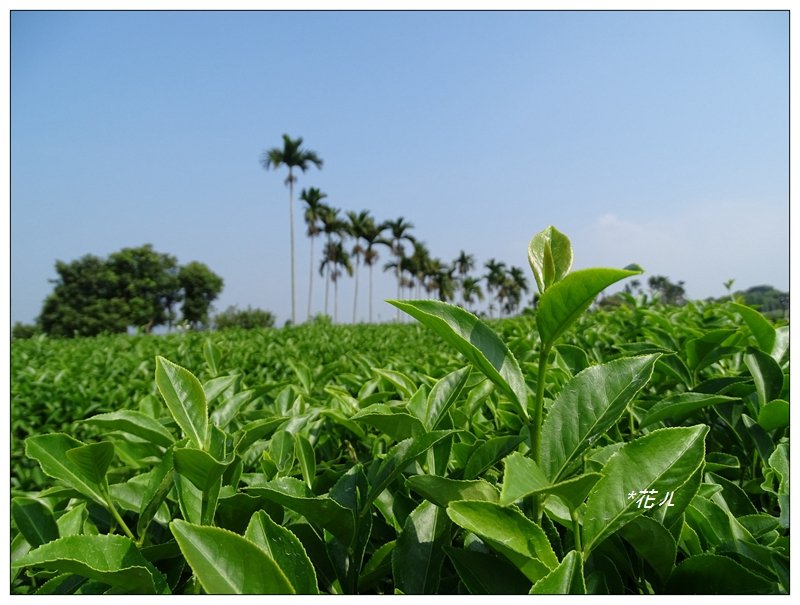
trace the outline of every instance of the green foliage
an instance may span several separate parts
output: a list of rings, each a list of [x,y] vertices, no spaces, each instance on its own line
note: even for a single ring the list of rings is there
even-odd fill
[[[218,330],[223,330],[236,328],[243,329],[270,328],[274,326],[275,322],[275,316],[271,312],[259,309],[253,309],[249,306],[243,310],[239,310],[235,306],[231,306],[224,311],[216,315],[213,320],[214,327]]]
[[[57,261],[54,291],[47,297],[37,323],[45,334],[64,337],[97,335],[103,333],[123,333],[133,326],[149,332],[153,327],[170,323],[175,319],[174,305],[183,300],[183,319],[193,325],[205,322],[210,304],[222,290],[222,280],[201,263],[192,262],[181,268],[173,256],[156,252],[149,243],[137,248],[126,248],[112,254],[106,260],[90,254],[69,263]]]
[[[552,227],[534,238],[529,250],[543,292],[535,315],[488,323],[441,301],[392,301],[419,320],[419,324],[341,327],[322,320],[284,329],[64,340],[39,337],[12,343],[11,589],[14,594],[216,593],[343,594],[651,594],[706,593],[789,594],[789,382],[788,329],[733,303],[693,302],[669,307],[629,296],[616,309],[587,311],[602,285],[639,273],[638,269],[586,269],[570,273],[572,249]]]

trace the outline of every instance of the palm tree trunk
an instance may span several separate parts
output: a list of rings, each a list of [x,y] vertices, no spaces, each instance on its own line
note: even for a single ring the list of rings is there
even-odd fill
[[[358,289],[359,281],[358,276],[359,262],[359,257],[360,256],[356,255],[355,280],[354,298],[353,305],[353,316],[352,323],[356,323],[357,302],[358,294]]]
[[[329,259],[326,265],[326,271],[325,294],[325,315],[328,315],[329,286],[330,280],[330,261]],[[327,236],[328,246],[328,250],[330,247],[330,235]]]
[[[290,193],[289,200],[290,222],[290,236],[291,280],[291,291],[292,313],[292,324],[296,324],[296,319],[295,274],[294,231],[293,226],[294,222],[293,215],[293,185],[291,168],[290,167],[289,182],[289,189]]]
[[[313,258],[314,240],[314,236],[310,236],[310,249],[309,272],[309,283],[308,300],[307,317],[307,321],[310,321],[311,317],[312,286],[313,284]]]
[[[337,323],[338,313],[338,279],[334,281],[334,323]]]
[[[371,325],[373,318],[372,308],[373,288],[373,266],[371,263],[369,266],[369,321]]]

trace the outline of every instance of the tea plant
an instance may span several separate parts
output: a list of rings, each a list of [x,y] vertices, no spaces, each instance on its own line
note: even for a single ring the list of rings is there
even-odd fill
[[[535,315],[491,326],[458,307],[435,301],[392,301],[438,338],[390,361],[363,349],[350,360],[336,360],[344,348],[323,326],[298,349],[299,332],[273,346],[223,349],[212,340],[196,341],[182,351],[198,374],[159,356],[155,368],[156,395],[81,420],[81,439],[63,432],[27,436],[24,451],[54,483],[39,490],[16,491],[12,503],[12,591],[20,593],[424,593],[521,594],[788,593],[788,326],[776,327],[747,306],[691,304],[679,309],[655,307],[631,296],[619,309],[585,314],[599,293],[613,283],[641,272],[641,268],[571,270],[573,254],[568,238],[551,227],[533,237],[527,254],[541,296]],[[377,327],[376,342],[394,330],[413,326]],[[317,355],[328,348],[334,356],[322,363]],[[248,359],[236,359],[235,349],[247,350]]]

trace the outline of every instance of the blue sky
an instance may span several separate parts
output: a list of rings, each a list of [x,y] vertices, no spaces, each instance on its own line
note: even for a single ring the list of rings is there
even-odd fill
[[[183,263],[200,260],[226,280],[216,307],[260,307],[276,312],[280,324],[290,316],[288,206],[285,170],[267,172],[258,164],[262,151],[280,144],[282,133],[300,137],[325,163],[299,176],[297,188],[320,187],[341,210],[369,210],[379,221],[404,216],[434,255],[451,262],[462,249],[476,256],[480,268],[490,257],[527,269],[526,247],[531,236],[551,223],[572,238],[576,267],[642,265],[648,273],[683,280],[689,297],[722,296],[727,278],[743,289],[760,283],[789,288],[789,45],[787,12],[14,12],[11,19],[11,321],[32,322],[51,289],[55,262],[149,243]],[[300,203],[296,205],[298,317],[305,320],[309,253]],[[375,316],[388,321],[395,313],[381,300],[395,296],[394,276],[375,271]],[[339,286],[339,320],[351,320],[354,283],[345,278]],[[322,311],[323,282],[315,270],[313,312]],[[358,319],[366,319],[366,272],[362,270]]]

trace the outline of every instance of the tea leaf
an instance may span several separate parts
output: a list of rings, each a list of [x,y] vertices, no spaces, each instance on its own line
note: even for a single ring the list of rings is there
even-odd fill
[[[437,594],[441,573],[441,569],[445,554],[442,547],[448,543],[450,522],[443,508],[425,500],[407,517],[403,530],[397,540],[392,556],[392,569],[396,586],[406,594]]]
[[[493,502],[498,502],[499,496],[497,488],[484,480],[458,480],[432,475],[413,475],[406,480],[406,485],[426,499],[441,507],[446,507],[451,501],[460,500],[481,500]]]
[[[296,594],[318,594],[317,580],[314,568],[300,540],[289,530],[275,523],[265,511],[259,510],[253,514],[245,532],[245,537],[264,550],[276,563],[281,569],[291,584]]]
[[[59,538],[59,530],[52,512],[45,504],[38,500],[26,497],[16,497],[11,500],[11,517],[22,535],[33,548],[37,547]]]
[[[603,290],[619,280],[642,273],[638,270],[625,270],[598,268],[580,270],[570,273],[543,292],[540,299],[536,319],[538,329],[542,342],[550,346],[591,304],[597,295]]]
[[[529,590],[531,583],[522,573],[502,559],[492,554],[474,550],[469,550],[445,547],[445,551],[455,567],[460,579],[472,594],[479,595],[523,594]]]
[[[637,516],[646,512],[646,507],[636,505],[640,490],[657,490],[659,499],[664,498],[667,492],[675,492],[689,479],[702,463],[704,458],[704,438],[709,429],[704,424],[698,426],[661,429],[623,445],[602,469],[603,476],[590,493],[587,500],[583,526],[584,542],[584,551],[586,555],[603,540]]]
[[[404,301],[388,299],[389,303],[407,313],[436,333],[463,355],[503,391],[516,406],[522,415],[527,418],[527,388],[518,363],[505,344],[490,327],[472,314],[456,306],[433,300]]]
[[[738,563],[727,557],[714,554],[700,554],[686,559],[679,564],[671,575],[666,587],[668,594],[771,594],[775,593],[774,585],[764,578],[753,573]]]
[[[203,588],[208,594],[295,594],[294,588],[274,559],[249,539],[221,528],[195,525],[182,520],[175,520],[170,523],[170,528],[183,554]]]
[[[157,570],[141,554],[130,539],[116,535],[82,535],[63,537],[45,544],[12,563],[12,567],[37,567],[48,570],[76,574],[130,593],[145,594],[165,594],[169,592],[163,575]]]
[[[148,415],[135,410],[118,410],[118,411],[96,415],[83,421],[84,423],[101,427],[112,431],[116,430],[136,436],[163,447],[169,447],[175,440],[174,436],[166,429],[162,423]]]
[[[550,226],[533,236],[528,247],[528,258],[539,292],[543,293],[546,289],[566,276],[571,268],[573,260],[573,253],[570,241],[567,236],[560,232],[554,226]]]
[[[450,502],[447,508],[447,514],[456,524],[479,536],[496,550],[508,558],[532,581],[536,581],[558,566],[559,562],[543,530],[516,509],[503,507],[492,502],[463,500]]]
[[[562,478],[572,462],[600,436],[615,424],[636,395],[649,381],[659,353],[637,357],[623,358],[586,369],[567,382],[551,405],[542,428],[541,468],[554,482]]]
[[[94,473],[87,477],[82,468],[71,463],[67,455],[67,451],[86,445],[61,432],[30,437],[25,442],[25,452],[28,457],[38,461],[44,473],[51,477],[58,479],[102,506],[106,505],[102,487],[94,478]]]
[[[739,401],[739,399],[722,395],[711,395],[703,393],[687,392],[665,398],[650,408],[639,424],[640,428],[665,419],[669,419],[678,422],[690,416],[694,412],[703,408],[721,403]]]
[[[583,561],[579,552],[574,550],[569,552],[558,566],[534,585],[529,594],[586,594],[586,588],[583,573]]]
[[[208,412],[205,394],[202,386],[197,378],[186,369],[158,355],[156,359],[156,367],[155,378],[158,389],[175,421],[183,431],[185,435],[189,437],[197,448],[205,450],[208,430]]]

